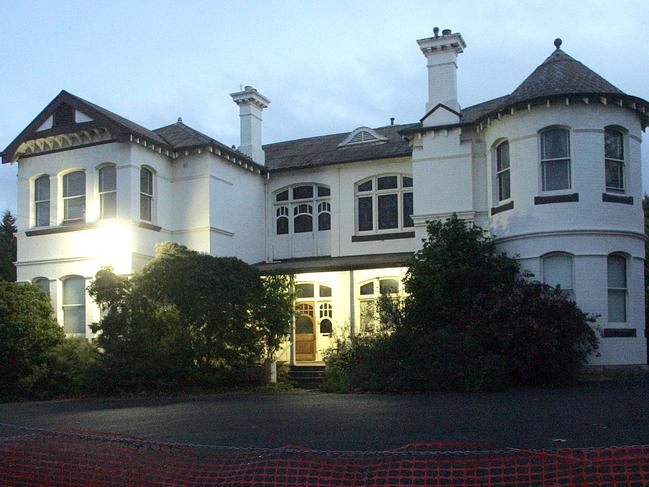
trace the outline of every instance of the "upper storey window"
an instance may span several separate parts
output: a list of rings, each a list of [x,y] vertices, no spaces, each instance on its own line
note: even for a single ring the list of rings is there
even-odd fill
[[[330,188],[324,185],[310,184],[299,184],[281,191],[275,194],[275,215],[276,235],[283,235],[291,233],[306,233],[313,232],[315,227],[319,231],[326,231],[331,229],[331,222]]]
[[[48,226],[50,223],[50,179],[48,175],[43,175],[35,180],[34,193],[34,202],[35,226]]]
[[[357,232],[371,232],[398,231],[415,226],[412,220],[413,208],[413,194],[412,189],[413,181],[411,176],[399,175],[378,176],[356,183]]]
[[[85,221],[86,203],[86,184],[85,173],[82,171],[77,171],[63,175],[63,193],[64,213],[63,224],[76,223]]]
[[[99,171],[99,185],[100,207],[100,217],[103,219],[116,217],[117,198],[116,185],[116,167],[113,165],[103,166]]]
[[[496,173],[498,197],[498,202],[511,198],[510,158],[509,143],[506,141],[498,145],[496,149]]]
[[[622,132],[614,129],[605,129],[605,178],[606,190],[611,191],[624,192],[624,149],[623,145],[624,139]]]
[[[153,182],[153,172],[146,168],[141,168],[140,175],[140,219],[151,223],[152,219],[153,197],[154,193]]]
[[[546,130],[541,133],[541,156],[542,190],[545,191],[562,190],[571,188],[570,147],[570,137],[568,129],[556,128]]]

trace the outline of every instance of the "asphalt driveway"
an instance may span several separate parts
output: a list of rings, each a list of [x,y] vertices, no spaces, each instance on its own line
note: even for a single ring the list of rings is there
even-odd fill
[[[0,404],[0,422],[57,429],[79,429],[132,435],[163,441],[239,446],[275,447],[290,444],[319,449],[370,450],[395,448],[413,442],[446,441],[483,441],[497,447],[545,448],[649,444],[649,377],[623,380],[588,383],[557,389],[525,389],[498,393],[395,395],[354,394],[344,395],[302,391],[287,393],[230,393],[213,395],[91,399]]]

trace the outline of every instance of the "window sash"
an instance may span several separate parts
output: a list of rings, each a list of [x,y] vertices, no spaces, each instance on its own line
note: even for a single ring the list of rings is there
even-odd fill
[[[543,191],[549,191],[569,189],[571,188],[571,174],[570,159],[557,159],[553,160],[546,160],[542,161],[542,187]]]
[[[64,223],[71,223],[83,221],[85,220],[85,193],[84,195],[71,197],[64,197]]]
[[[414,227],[412,219],[413,210],[412,189],[412,177],[404,175],[379,175],[356,184],[356,232],[361,234],[366,233],[384,233],[398,231]]]
[[[140,220],[151,222],[152,220],[152,196],[147,194],[141,193],[140,198]]]
[[[608,321],[612,323],[625,323],[627,320],[627,308],[626,304],[627,300],[627,289],[622,289],[608,288]]]
[[[611,159],[605,159],[605,175],[606,189],[616,191],[624,191],[624,161]]]
[[[100,193],[100,218],[105,219],[112,218],[116,218],[117,196],[116,190],[110,192]]]
[[[49,200],[45,201],[39,201],[35,202],[35,227],[50,226],[50,204]]]
[[[85,305],[63,305],[64,323],[64,329],[65,333],[80,334],[85,334],[86,328]]]
[[[498,191],[498,202],[503,201],[511,197],[511,189],[510,172],[509,168],[497,173]]]

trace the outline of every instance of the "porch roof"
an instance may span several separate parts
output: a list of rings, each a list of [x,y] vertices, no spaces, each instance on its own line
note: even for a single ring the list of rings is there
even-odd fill
[[[254,266],[264,274],[279,273],[284,273],[291,274],[305,272],[320,272],[337,271],[380,268],[385,267],[402,267],[407,265],[409,259],[413,256],[413,252],[401,252],[399,253],[393,253],[332,257],[328,256],[324,257],[312,257],[306,258],[288,259],[281,261],[256,263]]]

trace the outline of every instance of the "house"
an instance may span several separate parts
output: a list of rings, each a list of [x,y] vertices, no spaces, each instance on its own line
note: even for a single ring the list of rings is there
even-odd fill
[[[428,65],[428,99],[420,121],[262,145],[262,113],[271,102],[250,85],[231,96],[240,109],[241,145],[235,150],[181,122],[150,130],[63,90],[2,153],[2,163],[18,162],[18,214],[24,216],[18,229],[18,280],[35,282],[49,294],[66,333],[90,335],[88,324],[101,318],[84,289],[100,267],[109,264],[119,273],[135,272],[153,257],[155,244],[170,240],[216,256],[236,256],[266,272],[279,271],[296,274],[298,316],[283,358],[295,364],[316,364],[336,333],[371,333],[377,326],[372,304],[381,293],[403,294],[404,261],[419,247],[428,220],[449,217],[453,212],[492,231],[501,250],[514,257],[536,277],[569,293],[584,311],[600,315],[596,326],[601,338],[600,352],[589,361],[592,366],[634,367],[647,362],[644,313],[644,237],[640,137],[649,122],[649,102],[623,92],[563,51],[557,38],[553,52],[510,94],[463,109],[457,95],[457,56],[467,47],[461,34],[435,28],[433,36],[417,41]]]

